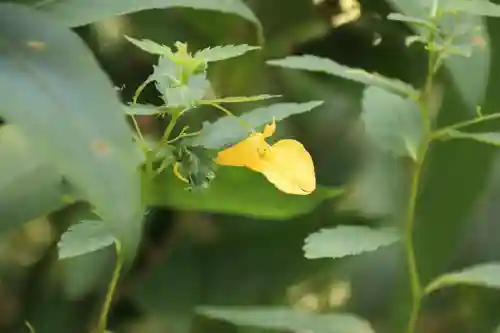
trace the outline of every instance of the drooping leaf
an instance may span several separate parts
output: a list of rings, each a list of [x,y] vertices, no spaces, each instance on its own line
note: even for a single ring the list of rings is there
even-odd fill
[[[205,100],[202,101],[202,104],[215,104],[234,103],[238,103],[253,102],[260,101],[268,99],[281,97],[281,95],[272,95],[262,94],[264,95],[244,96],[236,96],[224,97],[215,99]]]
[[[304,247],[305,257],[309,259],[328,258],[340,258],[351,255],[355,255],[376,250],[381,247],[391,245],[399,240],[399,235],[393,228],[376,229],[360,226],[339,226],[331,229],[324,229],[310,235],[306,238]]]
[[[260,49],[260,47],[250,46],[246,44],[240,45],[230,45],[218,46],[206,48],[195,53],[194,57],[198,59],[202,59],[207,62],[214,62],[228,59],[240,56],[250,51]]]
[[[374,331],[368,322],[351,314],[336,313],[326,314],[307,313],[298,311],[283,307],[240,307],[204,306],[197,309],[198,313],[204,316],[229,322],[237,325],[279,330],[300,331],[308,331],[318,333],[349,333],[353,332],[368,333],[374,333]]]
[[[416,91],[410,86],[401,81],[387,78],[377,73],[370,73],[363,70],[347,67],[339,64],[329,59],[310,55],[304,55],[300,56],[290,56],[283,59],[273,60],[267,61],[267,64],[280,67],[305,70],[310,71],[321,72],[351,80],[364,84],[377,86],[406,97],[415,95]]]
[[[229,144],[233,144],[245,138],[249,135],[251,128],[255,129],[264,125],[272,122],[274,117],[275,121],[279,121],[293,115],[307,112],[322,104],[324,102],[318,101],[303,103],[279,103],[271,105],[267,107],[258,108],[246,113],[239,117],[223,117],[212,123],[204,122],[201,134],[195,137],[184,140],[184,144],[194,146],[202,146],[209,149],[217,149]]]
[[[0,116],[10,123],[16,125],[23,134],[30,138],[32,146],[42,155],[93,204],[100,215],[117,234],[131,259],[138,243],[142,222],[141,179],[138,167],[142,158],[139,147],[134,144],[132,134],[124,115],[122,105],[111,82],[100,69],[91,52],[77,35],[46,14],[20,5],[1,3],[0,8],[0,95],[3,101]]]
[[[469,285],[500,289],[500,263],[483,263],[462,270],[458,272],[443,274],[445,275],[440,276],[431,282],[425,289],[425,293],[430,293],[438,289],[458,285]]]
[[[64,180],[62,175],[50,165],[46,158],[37,152],[24,134],[14,125],[5,125],[0,127],[0,233],[7,232],[27,221],[50,213],[65,206],[72,200],[79,199],[74,189]]]
[[[216,177],[206,191],[187,191],[187,184],[174,177],[170,169],[159,175],[152,184],[152,188],[145,199],[148,205],[170,207],[182,210],[211,212],[238,215],[264,219],[281,220],[308,213],[323,201],[341,194],[343,190],[336,188],[327,188],[318,186],[312,194],[307,196],[291,196],[281,192],[266,180],[264,176],[246,169],[234,167],[235,168],[221,168],[217,170]],[[235,192],[235,188],[240,189]]]
[[[373,141],[380,149],[391,152],[396,156],[408,156],[414,159],[417,159],[417,151],[424,134],[422,119],[418,105],[413,100],[390,93],[383,89],[373,86],[365,88],[363,99],[363,112],[361,116],[365,126],[365,130],[369,139]]]
[[[255,24],[261,29],[259,21],[252,11],[240,0],[139,0],[120,0],[108,1],[104,4],[99,0],[72,0],[56,1],[30,0],[26,2],[31,4],[35,8],[51,13],[62,23],[72,27],[85,25],[91,23],[104,20],[117,15],[122,15],[145,10],[159,8],[173,8],[177,7],[216,11],[224,13],[237,15]]]
[[[496,146],[500,146],[500,132],[476,133],[468,133],[454,130],[446,131],[446,135],[442,139],[468,139],[488,144]]]
[[[58,244],[58,255],[59,259],[64,259],[78,256],[105,248],[113,244],[116,240],[111,231],[103,221],[93,220],[86,220],[88,221],[83,221],[72,226],[63,234]]]

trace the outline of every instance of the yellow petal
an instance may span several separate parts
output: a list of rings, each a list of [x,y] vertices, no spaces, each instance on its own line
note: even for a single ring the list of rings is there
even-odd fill
[[[274,119],[273,117],[273,121],[272,123],[268,125],[266,124],[264,128],[263,133],[262,133],[264,138],[270,137],[271,136],[275,133],[276,127],[275,117]]]
[[[280,190],[289,194],[306,195],[312,193],[316,187],[316,181],[313,161],[310,155],[301,143],[295,140],[288,139],[281,140],[272,146],[270,151],[264,157],[265,164],[261,165],[264,169],[260,171],[264,176]]]
[[[263,133],[255,133],[246,139],[218,153],[216,160],[216,163],[220,165],[233,166],[244,166],[259,172],[263,169],[263,164],[261,156],[269,150],[269,143],[265,142]]]

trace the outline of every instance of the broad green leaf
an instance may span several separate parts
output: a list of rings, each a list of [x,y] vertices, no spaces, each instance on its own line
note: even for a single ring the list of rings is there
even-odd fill
[[[20,131],[28,137],[34,149],[45,158],[96,207],[97,212],[118,235],[131,259],[139,240],[142,221],[141,180],[138,168],[143,155],[133,141],[132,133],[126,121],[122,105],[111,82],[100,69],[91,52],[77,35],[46,14],[19,5],[2,3],[0,7],[0,96],[3,102],[0,116],[8,122],[18,127]]]
[[[187,191],[187,184],[173,176],[170,168],[156,178],[146,198],[147,204],[153,206],[163,206],[192,211],[202,211],[246,216],[256,218],[281,220],[308,213],[323,201],[341,194],[343,190],[336,188],[327,188],[319,186],[310,196],[291,196],[279,191],[261,175],[244,168],[232,167],[222,167],[216,171],[216,177],[207,190]]]
[[[177,7],[216,11],[224,13],[237,15],[255,24],[261,29],[260,23],[258,19],[243,1],[239,0],[120,0],[108,1],[104,4],[99,0],[61,0],[57,1],[35,0],[30,0],[29,3],[35,8],[51,13],[64,24],[71,27],[80,26],[110,18],[114,16],[127,14],[150,9],[161,8],[173,8]]]
[[[78,199],[74,189],[65,181],[60,173],[52,167],[44,157],[37,152],[24,134],[14,125],[0,126],[0,234],[9,231],[25,222],[48,214],[67,205],[70,200]]]
[[[454,14],[448,14],[444,16],[439,25],[442,31],[448,35],[456,34],[457,30],[470,32],[455,39],[455,44],[459,45],[462,44],[470,45],[471,44],[480,43],[480,47],[476,47],[470,57],[456,56],[450,56],[444,59],[444,65],[449,71],[456,86],[460,92],[465,103],[472,113],[483,101],[485,94],[488,77],[490,70],[490,42],[485,21],[480,17],[463,12]],[[396,9],[405,15],[412,17],[426,18],[429,17],[432,0],[421,1],[407,0],[390,0]],[[483,8],[489,0],[472,0],[466,2],[471,3],[471,7]],[[424,37],[428,36],[428,30],[423,26],[417,25],[413,27],[420,35]],[[451,7],[457,1],[453,0],[448,3]],[[439,0],[439,8],[446,4]],[[458,3],[463,2],[459,0]]]
[[[124,36],[127,40],[139,48],[149,53],[154,54],[165,56],[168,55],[172,55],[173,53],[170,47],[163,45],[157,43],[151,40],[147,39],[143,39],[141,40],[133,38],[128,36]]]
[[[245,43],[241,45],[230,45],[218,46],[206,48],[195,53],[194,57],[198,59],[202,59],[207,62],[214,62],[228,59],[240,56],[250,51],[260,49],[260,47],[246,45]]]
[[[442,139],[468,139],[488,144],[496,146],[500,146],[500,132],[480,133],[468,133],[454,130],[446,131],[446,135]]]
[[[468,14],[484,16],[495,17],[500,17],[500,5],[495,4],[489,1],[463,0],[448,0],[438,4],[443,10],[452,11],[464,12]]]
[[[147,116],[158,115],[162,113],[158,107],[151,105],[133,104],[129,104],[131,105],[124,105],[125,112],[127,115],[134,116]]]
[[[72,226],[63,234],[58,244],[58,255],[59,259],[64,259],[78,256],[99,250],[107,247],[113,244],[116,240],[111,231],[103,221],[93,220],[86,220],[88,221],[83,221]]]
[[[183,141],[186,145],[195,146],[202,146],[209,149],[219,149],[229,144],[233,144],[247,137],[250,133],[250,129],[255,129],[272,122],[274,117],[275,121],[279,121],[296,114],[307,112],[322,104],[324,102],[318,101],[303,103],[279,103],[264,107],[255,109],[244,114],[238,117],[233,117],[227,116],[219,119],[213,123],[204,122],[201,134],[195,137],[187,139]],[[244,124],[249,126],[245,128]]]
[[[305,257],[309,259],[328,258],[341,258],[346,256],[355,255],[376,250],[381,247],[387,246],[399,241],[400,238],[396,230],[387,228],[385,229],[376,229],[360,226],[339,226],[331,229],[324,229],[310,235],[306,238],[304,247]]]
[[[210,86],[210,82],[206,78],[204,74],[197,74],[199,75],[194,75],[189,78],[187,84],[177,87],[173,87],[165,89],[164,94],[164,98],[166,103],[168,107],[179,107],[183,108],[187,107],[191,107],[197,104],[204,96],[208,90]]]
[[[427,294],[439,289],[457,285],[469,285],[500,289],[500,263],[482,263],[457,272],[445,274],[435,279],[424,289]]]
[[[372,86],[365,89],[363,99],[363,111],[361,117],[364,123],[367,136],[376,145],[381,149],[392,153],[396,156],[408,156],[414,159],[417,159],[417,151],[424,134],[422,120],[418,105],[412,100],[408,98],[403,98],[378,87]]]
[[[260,101],[268,99],[281,97],[281,95],[272,95],[262,94],[264,95],[244,96],[233,96],[214,99],[206,100],[201,101],[201,104],[214,104],[235,103],[240,103],[251,102]]]
[[[351,80],[368,85],[375,85],[404,96],[412,96],[416,95],[416,91],[410,86],[401,81],[387,78],[376,73],[370,73],[360,69],[355,69],[341,65],[329,59],[310,55],[304,55],[300,56],[290,56],[283,59],[267,61],[267,64],[280,67],[305,70],[310,71],[321,72]]]
[[[302,312],[284,307],[233,307],[211,306],[198,307],[197,312],[204,316],[229,322],[237,325],[279,330],[321,333],[374,333],[374,331],[367,321],[351,314],[336,313],[324,314],[310,313]]]

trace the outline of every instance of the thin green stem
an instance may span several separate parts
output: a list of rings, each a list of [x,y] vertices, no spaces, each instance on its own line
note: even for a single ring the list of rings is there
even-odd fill
[[[115,243],[116,253],[116,262],[111,281],[110,281],[103,305],[100,314],[97,329],[97,333],[105,333],[107,325],[107,320],[113,296],[117,286],[120,274],[123,264],[123,257],[120,244],[117,240]]]
[[[435,140],[440,138],[446,135],[449,131],[462,129],[463,128],[477,124],[487,121],[498,119],[500,119],[500,113],[493,113],[493,114],[481,116],[473,119],[461,122],[456,123],[452,125],[445,127],[436,131],[432,134],[432,139]]]

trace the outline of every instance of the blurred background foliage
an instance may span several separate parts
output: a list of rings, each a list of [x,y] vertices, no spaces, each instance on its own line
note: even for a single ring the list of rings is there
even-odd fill
[[[426,53],[418,43],[406,48],[404,40],[412,32],[403,23],[384,20],[395,4],[382,0],[361,0],[361,16],[355,21],[334,28],[331,19],[343,13],[341,0],[246,0],[248,5],[262,22],[265,42],[261,51],[212,65],[208,72],[217,96],[264,94],[282,94],[284,101],[304,102],[312,100],[326,101],[317,111],[293,117],[280,123],[276,140],[282,137],[296,138],[306,146],[313,156],[319,185],[346,186],[348,195],[298,209],[293,198],[271,196],[267,205],[252,205],[251,197],[266,196],[258,177],[241,185],[233,181],[239,177],[228,177],[211,198],[215,202],[232,202],[232,196],[241,197],[242,215],[233,206],[222,211],[200,211],[198,204],[177,199],[181,191],[168,191],[149,211],[138,257],[132,268],[123,276],[111,311],[110,326],[111,331],[129,333],[244,332],[261,333],[266,329],[239,327],[197,315],[194,308],[201,305],[284,305],[309,311],[354,313],[368,320],[378,333],[402,332],[408,311],[408,288],[404,256],[396,245],[354,258],[308,260],[303,257],[303,241],[309,234],[323,227],[339,225],[399,226],[402,201],[405,197],[405,163],[375,149],[365,140],[359,119],[363,85],[331,76],[266,66],[265,60],[295,54],[312,54],[332,59],[343,65],[361,68],[405,81],[419,88],[425,78]],[[87,332],[96,319],[111,272],[112,252],[106,249],[84,256],[57,262],[56,242],[68,225],[88,214],[86,205],[78,204],[24,224],[22,228],[2,230],[0,246],[0,332],[29,332],[23,321],[28,320],[38,333]],[[446,271],[482,261],[500,260],[500,235],[498,201],[500,190],[500,159],[495,149],[468,142],[452,142],[433,146],[418,207],[417,234],[417,257],[425,281]],[[255,26],[238,17],[215,12],[175,8],[149,10],[117,17],[74,29],[91,49],[126,101],[130,101],[137,86],[150,75],[155,58],[131,45],[122,37],[147,38],[168,46],[179,40],[188,43],[191,50],[223,44],[258,44]],[[469,333],[492,332],[499,322],[500,295],[498,291],[459,287],[437,292],[424,303],[418,332]],[[488,86],[465,78],[466,89],[486,89],[486,100],[478,102],[489,112],[498,112],[500,80],[500,22],[488,18],[487,25],[491,51]],[[471,111],[457,87],[446,90],[438,122],[444,124],[471,116]],[[141,117],[140,126],[153,136],[164,128],[167,119]],[[188,114],[185,123],[194,124],[221,116],[209,108]],[[0,208],[23,205],[15,197],[16,191],[2,188]],[[143,103],[159,104],[159,97],[154,87],[148,87],[140,98]],[[464,59],[464,72],[483,69],[468,68]],[[237,106],[236,113],[249,109]],[[494,130],[500,124],[488,124]]]

